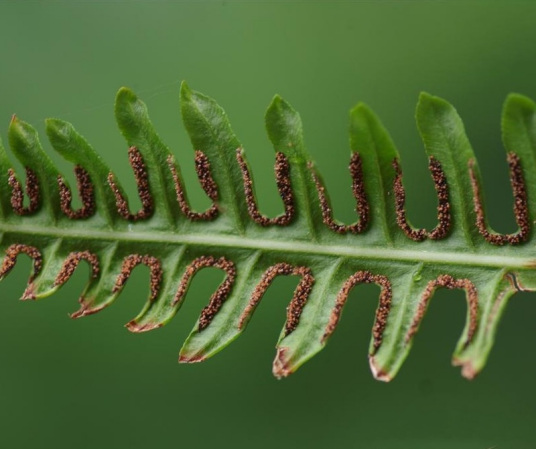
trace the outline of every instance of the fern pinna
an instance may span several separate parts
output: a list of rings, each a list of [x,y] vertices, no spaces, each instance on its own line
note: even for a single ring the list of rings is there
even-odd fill
[[[56,119],[47,120],[46,131],[52,147],[74,166],[81,208],[72,208],[72,189],[43,151],[34,128],[14,116],[9,128],[9,147],[27,172],[24,188],[0,144],[0,229],[5,256],[0,269],[1,278],[7,275],[21,252],[33,259],[33,270],[22,299],[37,299],[50,295],[64,284],[82,260],[90,265],[91,278],[80,298],[80,308],[71,317],[81,317],[98,312],[114,302],[136,265],[144,264],[150,268],[150,296],[144,308],[126,327],[133,332],[146,332],[167,324],[179,309],[194,275],[205,267],[217,267],[226,275],[202,312],[180,352],[180,362],[199,362],[213,355],[242,334],[266,290],[277,276],[296,276],[300,279],[287,309],[287,319],[278,341],[273,373],[278,377],[287,376],[323,348],[336,328],[351,290],[360,283],[378,284],[380,292],[369,352],[370,365],[375,378],[388,381],[396,374],[408,352],[436,288],[464,289],[467,300],[466,324],[452,360],[462,367],[462,374],[471,379],[482,369],[508,298],[515,292],[536,288],[535,259],[532,247],[536,200],[529,188],[536,185],[536,105],[523,96],[509,95],[504,107],[502,129],[514,198],[514,215],[520,229],[506,236],[493,232],[487,224],[478,166],[461,121],[453,107],[444,100],[423,93],[419,98],[416,117],[438,198],[437,226],[431,230],[413,228],[406,217],[404,187],[399,156],[386,130],[368,107],[360,103],[350,112],[350,172],[357,216],[355,224],[342,224],[333,217],[330,200],[321,177],[304,148],[301,120],[289,104],[276,95],[266,113],[266,128],[275,150],[275,178],[282,202],[282,215],[267,217],[259,210],[253,181],[244,152],[221,108],[211,99],[182,85],[181,106],[184,124],[192,142],[198,179],[212,204],[205,212],[191,209],[177,162],[152,127],[145,105],[129,90],[123,87],[117,94],[115,111],[119,127],[128,143],[128,157],[134,173],[141,202],[140,210],[133,213],[119,181],[89,145],[70,124]]]

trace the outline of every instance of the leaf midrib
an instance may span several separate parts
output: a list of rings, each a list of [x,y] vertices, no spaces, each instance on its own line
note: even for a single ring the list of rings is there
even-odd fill
[[[535,258],[439,251],[418,250],[394,248],[350,247],[346,245],[318,244],[310,243],[306,241],[270,240],[257,237],[253,238],[221,234],[211,234],[146,232],[102,230],[74,229],[25,225],[10,225],[0,222],[0,233],[27,234],[44,236],[52,238],[122,242],[137,242],[185,245],[252,250],[262,250],[311,256],[351,257],[357,259],[370,259],[384,261],[390,264],[394,262],[423,262],[443,264],[500,268],[533,268],[536,262]]]

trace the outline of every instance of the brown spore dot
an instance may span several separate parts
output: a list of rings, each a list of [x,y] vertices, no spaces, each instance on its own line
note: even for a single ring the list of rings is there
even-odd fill
[[[339,234],[343,234],[350,233],[355,234],[364,232],[367,228],[369,221],[370,208],[365,191],[362,169],[362,161],[359,153],[352,153],[349,169],[352,180],[352,191],[353,195],[356,200],[356,212],[358,215],[358,221],[350,225],[345,225],[337,223],[333,216],[332,207],[325,187],[320,177],[314,168],[313,164],[309,164],[310,171],[317,190],[323,221],[326,226],[333,231]]]
[[[447,237],[452,225],[451,208],[449,198],[449,193],[447,179],[439,161],[431,155],[429,161],[429,167],[438,199],[437,213],[438,219],[438,223],[434,229],[429,232],[424,229],[413,229],[407,220],[405,206],[405,189],[402,182],[402,172],[401,167],[397,159],[393,159],[393,167],[395,171],[395,176],[393,186],[393,190],[395,198],[395,207],[397,224],[402,230],[406,236],[415,241],[422,241],[428,238],[434,240],[439,240]]]
[[[372,356],[378,350],[382,343],[383,335],[386,325],[392,302],[392,289],[391,284],[386,276],[371,273],[370,271],[362,270],[355,273],[348,278],[344,283],[336,298],[335,305],[331,312],[330,317],[322,338],[323,343],[332,335],[338,324],[345,304],[353,287],[362,283],[368,284],[373,283],[381,287],[381,291],[379,300],[379,304],[376,310],[374,326],[373,327],[373,349]]]
[[[224,280],[220,285],[216,291],[211,297],[209,303],[202,311],[199,319],[198,330],[201,331],[207,327],[220,309],[230,293],[234,284],[236,277],[236,268],[233,262],[223,257],[217,258],[210,256],[202,256],[193,260],[187,267],[182,277],[177,291],[174,297],[172,305],[177,306],[183,300],[191,280],[196,273],[201,269],[207,267],[213,267],[221,269],[226,272],[226,276]]]
[[[218,198],[218,188],[212,177],[210,163],[208,159],[204,153],[200,151],[195,151],[195,167],[198,178],[203,189],[207,195],[212,201],[212,205],[204,212],[197,212],[193,211],[187,199],[180,175],[172,155],[168,156],[167,162],[173,178],[176,195],[179,206],[183,214],[191,221],[207,221],[215,219],[218,215],[219,211],[216,202]]]
[[[255,196],[251,174],[241,148],[236,149],[236,158],[242,173],[243,184],[248,213],[253,221],[261,226],[265,227],[274,225],[281,226],[285,226],[291,223],[295,213],[294,196],[292,189],[290,177],[290,164],[286,156],[281,152],[276,152],[276,160],[274,168],[277,188],[284,206],[284,213],[274,218],[269,218],[260,213]]]
[[[108,182],[115,197],[117,210],[120,216],[127,220],[133,221],[144,220],[150,218],[154,211],[154,203],[150,192],[148,176],[148,172],[142,156],[139,150],[135,147],[130,147],[128,151],[129,161],[134,173],[136,183],[139,196],[141,201],[142,207],[137,213],[133,214],[130,212],[127,201],[116,183],[114,175],[110,172],[108,176]]]
[[[150,271],[150,296],[149,300],[152,302],[156,300],[162,283],[163,273],[160,260],[155,257],[149,255],[131,254],[124,258],[120,273],[116,280],[115,284],[112,290],[112,293],[118,293],[123,287],[130,276],[133,270],[137,265],[142,264],[146,265]]]
[[[60,198],[60,206],[63,213],[70,219],[86,219],[94,215],[95,211],[94,187],[89,174],[86,170],[79,165],[74,166],[74,171],[77,181],[77,186],[82,205],[81,209],[75,210],[72,207],[72,193],[62,176],[58,176],[58,182]]]
[[[466,291],[466,296],[468,304],[469,314],[469,326],[467,336],[464,347],[468,346],[472,340],[476,332],[478,323],[478,293],[476,288],[472,282],[468,279],[456,279],[449,275],[444,274],[438,276],[436,280],[429,281],[422,295],[412,322],[405,338],[406,344],[410,341],[416,333],[426,311],[429,302],[436,288],[441,287],[452,289],[462,289]]]
[[[24,216],[25,215],[29,215],[37,211],[40,206],[40,188],[38,179],[36,173],[31,168],[27,167],[25,168],[26,174],[26,191],[29,198],[28,206],[24,206],[24,194],[21,183],[20,183],[12,169],[8,169],[8,182],[12,189],[11,204],[13,211],[18,215]]]
[[[529,238],[531,226],[528,206],[527,189],[520,158],[513,152],[507,153],[507,160],[509,167],[509,176],[514,198],[514,203],[513,207],[515,219],[519,229],[517,232],[510,234],[500,234],[488,231],[481,197],[480,188],[474,167],[475,160],[469,161],[469,171],[473,193],[473,197],[474,209],[476,217],[476,225],[479,232],[487,242],[495,245],[502,246],[506,244],[515,245],[525,242]]]
[[[293,296],[287,308],[287,318],[285,326],[285,337],[295,330],[298,324],[304,307],[306,303],[315,281],[310,268],[302,266],[294,266],[287,263],[278,263],[268,268],[263,274],[260,281],[255,288],[248,303],[240,316],[239,321],[238,328],[242,329],[264,295],[266,291],[276,277],[280,275],[294,275],[302,277],[293,294]]]
[[[0,278],[5,277],[12,269],[15,265],[18,254],[22,253],[27,255],[33,259],[33,271],[28,282],[31,283],[39,273],[41,270],[43,262],[41,252],[36,247],[23,244],[11,244],[6,250],[4,259],[0,268]]]
[[[85,260],[89,263],[91,271],[91,279],[97,279],[100,270],[99,265],[99,261],[97,255],[87,250],[85,251],[81,251],[71,252],[64,261],[60,270],[55,279],[54,284],[56,286],[61,286],[71,277],[81,260]]]

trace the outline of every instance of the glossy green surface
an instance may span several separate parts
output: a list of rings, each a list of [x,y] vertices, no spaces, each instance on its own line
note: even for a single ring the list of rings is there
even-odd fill
[[[179,79],[187,79],[192,86],[215,98],[225,108],[244,147],[258,184],[266,186],[261,206],[275,213],[279,203],[273,183],[273,151],[263,128],[263,111],[276,91],[302,113],[306,143],[329,186],[337,217],[348,222],[354,219],[346,169],[348,153],[348,110],[359,101],[366,101],[382,119],[401,152],[412,222],[418,226],[433,226],[435,199],[413,117],[418,92],[422,89],[450,100],[461,115],[481,166],[491,223],[498,230],[512,232],[511,196],[500,138],[499,113],[507,92],[516,91],[536,99],[532,17],[536,10],[527,3],[487,5],[484,21],[482,3],[333,4],[161,3],[30,3],[0,5],[3,66],[0,111],[7,127],[13,112],[45,134],[43,119],[52,115],[72,122],[113,168],[129,193],[134,191],[125,144],[115,126],[112,97],[120,85],[130,86],[148,105],[157,130],[179,159],[188,186],[195,184],[190,144],[179,118]],[[278,281],[261,304],[244,337],[207,363],[189,366],[174,364],[174,356],[220,277],[205,273],[196,280],[180,314],[163,330],[137,336],[120,327],[140,310],[146,297],[148,273],[140,269],[113,306],[96,316],[70,322],[64,313],[73,310],[88,273],[83,270],[51,299],[35,303],[17,303],[30,264],[21,264],[0,286],[4,309],[0,315],[3,367],[0,377],[2,445],[9,447],[305,447],[430,448],[533,447],[534,404],[532,348],[533,297],[525,293],[512,298],[487,368],[474,382],[466,382],[450,365],[449,356],[464,324],[465,306],[461,292],[438,292],[418,334],[411,356],[392,385],[375,382],[369,374],[366,357],[378,289],[356,288],[337,331],[327,349],[293,377],[277,383],[268,370],[294,281]],[[194,205],[204,206],[202,194],[190,193]],[[70,166],[52,155],[64,173]]]

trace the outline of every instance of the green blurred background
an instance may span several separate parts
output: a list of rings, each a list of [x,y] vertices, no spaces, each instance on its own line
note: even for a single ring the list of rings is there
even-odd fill
[[[111,165],[131,193],[135,191],[124,142],[114,124],[113,95],[122,84],[133,88],[147,103],[156,128],[178,157],[197,207],[206,204],[196,181],[191,148],[179,117],[178,96],[180,79],[214,98],[226,109],[251,162],[265,212],[275,213],[280,208],[273,178],[273,151],[264,131],[263,114],[273,94],[279,93],[301,112],[308,148],[324,174],[339,219],[354,220],[348,165],[348,110],[359,101],[367,102],[385,122],[402,154],[411,220],[417,226],[434,226],[435,197],[413,115],[418,93],[424,90],[452,101],[463,118],[483,172],[491,222],[500,231],[513,231],[512,202],[499,124],[502,101],[511,90],[536,98],[536,4],[529,2],[274,2],[72,2],[4,1],[0,3],[0,133],[4,139],[11,114],[16,113],[44,134],[43,118],[56,116],[72,122]],[[519,449],[536,447],[536,364],[534,359],[536,303],[534,294],[516,295],[511,301],[498,333],[498,340],[482,375],[470,383],[450,363],[450,356],[465,321],[465,300],[462,292],[437,292],[410,355],[398,376],[390,385],[374,381],[366,359],[378,289],[365,287],[354,290],[339,327],[326,349],[291,377],[279,382],[270,375],[275,344],[296,279],[278,280],[269,291],[244,336],[207,363],[189,366],[176,364],[178,350],[220,278],[212,272],[199,273],[182,310],[166,328],[135,336],[121,326],[140,311],[148,291],[148,272],[140,267],[114,305],[97,315],[76,321],[67,319],[89,273],[81,268],[65,288],[44,302],[18,303],[31,264],[23,260],[0,287],[0,448],[216,448]],[[71,167],[53,155],[63,171],[70,174]]]

